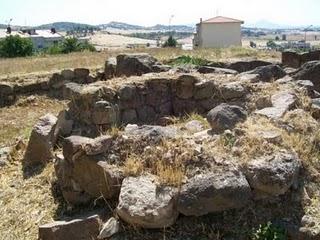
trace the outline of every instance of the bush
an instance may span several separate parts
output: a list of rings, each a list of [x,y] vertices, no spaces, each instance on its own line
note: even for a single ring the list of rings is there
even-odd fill
[[[11,35],[0,41],[0,57],[8,57],[6,58],[20,57],[31,56],[33,53],[33,44],[31,40],[32,39],[25,38],[21,38],[21,37],[17,35],[13,36]]]
[[[92,51],[96,51],[95,47],[91,44],[87,42],[79,43],[77,38],[66,38],[63,42],[59,44],[55,44],[46,49],[46,51],[45,52],[49,54],[60,54],[64,53],[65,54],[73,52],[89,51],[94,52]]]
[[[91,43],[87,42],[82,42],[84,43],[79,43],[78,46],[79,50],[82,51],[86,51],[95,52],[96,50],[96,49]]]
[[[277,45],[273,40],[269,40],[266,45],[268,45],[266,46],[273,49],[277,47]]]
[[[69,53],[79,51],[78,44],[78,40],[75,38],[66,38],[63,42],[61,48],[62,48],[62,52],[65,53]]]
[[[275,226],[270,222],[266,223],[268,224],[260,225],[258,229],[253,230],[251,237],[251,240],[287,240],[287,236],[285,230],[282,228]]]
[[[50,48],[45,49],[45,53],[47,53],[51,55],[60,54],[62,53],[62,50],[61,45],[57,44],[54,44],[49,47]]]
[[[163,47],[176,47],[177,45],[177,41],[172,37],[174,36],[170,35],[166,42],[163,44]]]
[[[186,55],[182,55],[177,58],[173,59],[170,63],[170,64],[175,65],[186,65],[190,64],[191,65],[202,66],[208,64],[209,61],[205,59],[199,58],[194,57]]]

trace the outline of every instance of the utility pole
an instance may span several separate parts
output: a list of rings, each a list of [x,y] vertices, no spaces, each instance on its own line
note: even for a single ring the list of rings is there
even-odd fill
[[[169,19],[169,35],[171,31],[171,24],[172,20],[174,17],[174,15],[171,15]]]
[[[312,25],[308,26],[308,27],[304,29],[305,33],[305,39],[304,37],[305,44],[304,42],[305,46],[305,51],[307,48],[307,31],[312,27],[314,26]]]
[[[305,33],[305,38],[304,39],[306,43],[307,41],[307,32],[311,27],[312,29],[313,25],[312,25],[308,26],[308,27],[304,29]]]

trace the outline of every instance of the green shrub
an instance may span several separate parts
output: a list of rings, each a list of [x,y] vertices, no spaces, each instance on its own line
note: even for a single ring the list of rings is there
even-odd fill
[[[263,225],[259,225],[259,228],[254,230],[253,231],[251,235],[251,240],[287,240],[287,236],[286,231],[282,228],[275,226],[270,222],[267,222],[269,223]]]
[[[202,66],[208,64],[209,61],[205,59],[195,57],[187,55],[183,55],[171,61],[171,64],[174,65],[191,65]]]
[[[51,55],[60,54],[62,53],[62,48],[60,44],[54,44],[52,45],[46,49],[45,48],[45,53],[47,53]]]
[[[172,35],[170,35],[166,42],[163,44],[163,47],[175,47],[177,46],[177,42],[176,39],[174,39]]]
[[[16,36],[11,35],[9,36],[8,36],[4,39],[0,41],[0,57],[4,57],[8,58],[19,57],[31,56],[33,53],[33,44],[31,40],[32,39],[24,38],[19,37],[21,36],[15,35]]]
[[[84,43],[79,43],[78,46],[79,50],[82,51],[86,51],[95,52],[96,50],[96,49],[91,43],[87,42],[82,42]]]
[[[66,38],[63,42],[61,48],[62,46],[62,52],[65,53],[69,53],[79,51],[78,44],[78,40],[75,38]]]
[[[94,52],[92,51],[96,51],[95,47],[91,44],[87,42],[81,42],[79,43],[78,39],[74,38],[66,38],[62,43],[58,44],[54,44],[45,50],[46,53],[51,54],[59,54],[63,53],[65,54],[73,52],[89,51]]]
[[[268,45],[266,46],[273,49],[277,47],[277,45],[273,40],[269,40],[266,45]]]

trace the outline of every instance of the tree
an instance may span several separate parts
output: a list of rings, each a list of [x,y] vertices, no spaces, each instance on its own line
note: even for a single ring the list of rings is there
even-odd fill
[[[21,38],[20,36],[16,35],[15,36],[11,35],[9,36],[8,36],[4,39],[0,41],[0,57],[4,57],[8,58],[19,57],[31,56],[33,53],[33,44],[30,38]]]
[[[268,46],[266,47],[268,47],[272,49],[273,49],[277,48],[277,44],[272,40],[269,40],[266,45]]]
[[[62,52],[65,53],[69,53],[78,51],[78,41],[77,39],[73,37],[74,38],[66,38],[62,44]]]
[[[84,42],[79,42],[77,38],[67,38],[61,43],[59,43],[51,45],[50,47],[46,49],[46,52],[49,54],[58,54],[65,53],[65,54],[73,52],[89,51],[93,52],[97,50],[95,48],[93,45],[86,41]]]
[[[172,37],[174,36],[170,35],[166,42],[163,44],[163,47],[176,47],[177,43],[177,41]]]

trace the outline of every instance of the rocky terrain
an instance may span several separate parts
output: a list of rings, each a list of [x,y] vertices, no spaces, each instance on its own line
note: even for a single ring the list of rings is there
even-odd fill
[[[148,54],[121,54],[114,58],[107,59],[103,70],[90,71],[84,68],[63,71],[41,77],[36,81],[20,83],[14,81],[0,82],[0,105],[4,107],[14,104],[26,93],[36,95],[40,93],[69,103],[59,114],[52,114],[49,109],[33,126],[28,143],[24,146],[19,141],[13,146],[0,149],[0,171],[4,174],[12,156],[21,155],[23,175],[27,178],[35,178],[53,164],[55,181],[52,185],[52,196],[62,205],[56,221],[39,226],[38,238],[42,240],[89,239],[255,239],[252,230],[268,222],[284,230],[285,239],[320,239],[319,165],[320,149],[320,61],[310,61],[295,70],[279,63],[258,60],[223,63],[210,62],[203,66],[176,67],[165,65]],[[32,101],[31,96],[24,101]]]

